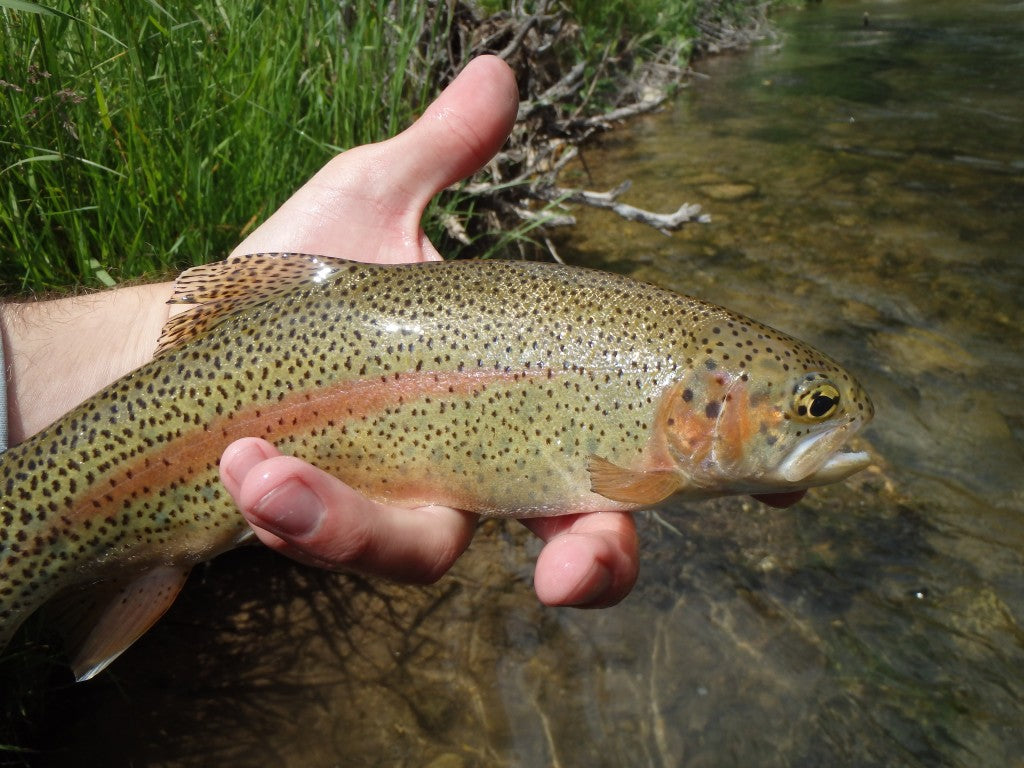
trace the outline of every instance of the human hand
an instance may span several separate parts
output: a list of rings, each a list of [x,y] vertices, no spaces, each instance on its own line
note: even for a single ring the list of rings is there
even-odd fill
[[[441,258],[421,229],[422,214],[431,197],[447,186],[477,171],[498,151],[512,127],[519,103],[513,73],[499,58],[483,57],[474,60],[409,129],[386,142],[354,148],[334,158],[235,249],[235,253],[292,251],[371,262],[417,262]],[[414,582],[430,582],[440,577],[468,546],[475,527],[475,516],[445,507],[402,509],[370,501],[331,476],[295,458],[284,456],[265,440],[245,439],[232,444],[221,457],[221,479],[262,542],[300,561],[332,569],[361,571]],[[600,513],[535,519],[524,523],[546,542],[535,567],[535,588],[541,601],[550,605],[607,606],[618,602],[629,592],[637,576],[637,536],[631,515],[621,513]]]

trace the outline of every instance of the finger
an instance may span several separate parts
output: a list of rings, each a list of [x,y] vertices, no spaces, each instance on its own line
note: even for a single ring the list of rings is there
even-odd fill
[[[553,606],[604,607],[616,604],[627,595],[635,583],[638,573],[638,543],[635,525],[631,515],[624,513],[594,513],[528,520],[524,523],[546,542],[537,562],[535,573],[535,590],[542,603]]]
[[[333,477],[296,458],[281,455],[267,442],[250,437],[232,444],[222,456],[221,473],[224,482],[245,517],[263,543],[302,562],[335,570],[350,570],[418,583],[430,583],[444,574],[469,544],[476,522],[471,515],[440,506],[403,509],[371,501]]]

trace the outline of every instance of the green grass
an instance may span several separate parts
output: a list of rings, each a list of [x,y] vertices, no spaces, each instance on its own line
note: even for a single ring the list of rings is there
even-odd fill
[[[594,93],[597,104],[615,104],[621,84],[611,79],[601,65],[610,58],[626,63],[625,71],[617,73],[629,75],[630,64],[640,64],[653,59],[683,67],[688,63],[700,34],[697,25],[697,20],[722,21],[742,28],[767,10],[804,5],[808,0],[563,0],[564,5],[571,13],[579,28],[572,45],[564,47],[559,53],[567,60],[565,70],[581,60],[587,63],[586,79],[598,81]],[[505,0],[481,0],[483,7],[495,12],[508,4]],[[538,3],[526,2],[527,12],[536,12]]]
[[[620,43],[629,40],[643,48],[671,44],[675,42],[684,43],[692,39],[695,33],[694,21],[699,10],[700,0],[678,0],[672,3],[661,0],[570,0],[569,5],[581,26],[581,36],[584,49],[588,50],[610,43]],[[608,34],[614,30],[615,35]]]
[[[448,44],[448,3],[415,0],[308,0],[302,3],[196,3],[183,0],[113,0],[106,2],[0,0],[0,295],[57,290],[172,274],[195,264],[221,258],[328,159],[344,148],[388,137],[409,124],[443,85],[434,48]],[[696,13],[743,15],[757,0],[565,0],[581,27],[575,43],[559,55],[590,62],[590,75],[605,56],[639,57],[661,46],[677,44],[685,57]],[[452,256],[460,246],[445,238],[437,215],[428,215],[427,232]],[[470,209],[474,201],[449,194],[434,206],[450,211]],[[488,237],[494,248],[529,236],[522,230]],[[499,10],[508,0],[482,0],[483,11]],[[598,96],[617,87],[608,82]]]
[[[173,271],[223,256],[256,224],[274,210],[294,189],[338,150],[387,137],[407,125],[435,94],[436,83],[423,68],[430,40],[444,40],[444,30],[430,30],[426,3],[409,0],[362,0],[352,3],[313,0],[303,3],[202,3],[123,0],[107,3],[61,3],[54,14],[11,9],[34,4],[0,0],[0,210],[0,290],[6,293],[103,282],[97,272],[105,267],[116,280]]]

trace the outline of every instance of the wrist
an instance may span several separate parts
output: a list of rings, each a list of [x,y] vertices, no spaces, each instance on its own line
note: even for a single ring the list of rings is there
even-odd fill
[[[101,389],[151,359],[162,328],[168,317],[168,301],[174,288],[172,282],[122,288],[50,301],[3,304],[0,308],[0,331],[6,354],[9,438],[12,445],[39,431]]]

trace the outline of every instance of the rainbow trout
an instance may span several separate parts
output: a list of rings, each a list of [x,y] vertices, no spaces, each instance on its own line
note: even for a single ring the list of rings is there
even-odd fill
[[[504,261],[462,261],[407,265],[372,265],[293,254],[259,254],[194,268],[179,277],[173,302],[196,305],[168,322],[154,360],[109,386],[55,423],[0,457],[0,649],[30,613],[55,596],[75,608],[69,615],[74,672],[80,680],[95,675],[144,632],[170,606],[191,567],[245,541],[251,533],[218,479],[217,460],[231,440],[262,435],[283,451],[315,463],[373,499],[405,506],[443,504],[487,515],[517,517],[647,507],[673,494],[696,498],[800,489],[841,480],[868,464],[867,454],[844,452],[842,446],[874,415],[870,401],[854,378],[831,359],[787,335],[708,303],[611,274],[551,264]]]

